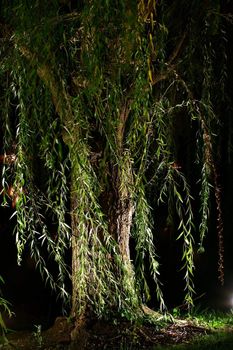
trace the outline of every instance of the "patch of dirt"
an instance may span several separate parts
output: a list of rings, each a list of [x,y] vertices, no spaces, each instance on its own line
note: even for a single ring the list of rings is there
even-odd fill
[[[184,321],[180,321],[175,323],[169,324],[163,328],[152,325],[138,325],[123,321],[117,324],[113,324],[109,322],[97,320],[92,320],[88,322],[76,332],[76,342],[71,342],[71,336],[74,326],[67,318],[62,317],[58,317],[52,327],[47,330],[39,332],[24,332],[20,331],[7,334],[8,343],[0,345],[1,350],[23,349],[26,350],[50,350],[55,349],[60,350],[105,349],[113,350],[116,349],[150,349],[156,345],[186,343],[190,342],[195,336],[207,334],[207,329],[196,326],[190,322]]]

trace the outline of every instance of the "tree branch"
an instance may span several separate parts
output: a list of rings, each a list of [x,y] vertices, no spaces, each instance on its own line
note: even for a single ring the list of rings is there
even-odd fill
[[[50,91],[52,99],[56,112],[60,117],[64,127],[65,131],[63,135],[63,139],[66,144],[74,140],[69,140],[75,136],[77,139],[78,131],[77,129],[75,134],[69,131],[74,127],[74,117],[70,101],[70,95],[66,92],[65,88],[62,84],[62,82],[57,79],[51,67],[46,63],[39,63],[37,56],[33,53],[25,46],[21,46],[17,44],[19,50],[22,54],[33,66],[37,67],[37,73],[39,77],[44,83]]]
[[[184,32],[184,33],[179,42],[170,56],[167,64],[170,65],[176,58],[179,54],[183,45],[185,38],[186,40],[187,32]]]
[[[162,72],[153,79],[152,85],[156,85],[159,82],[163,80],[166,80],[169,75],[175,68],[175,64],[172,64],[177,57],[178,57],[180,53],[184,42],[187,36],[187,32],[185,32],[181,38],[177,45],[170,56],[167,63],[166,64],[167,68],[166,70]]]

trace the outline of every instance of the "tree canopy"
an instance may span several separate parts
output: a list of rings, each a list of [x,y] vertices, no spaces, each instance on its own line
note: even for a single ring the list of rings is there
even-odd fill
[[[228,40],[226,27],[231,19],[220,1],[178,1],[133,0],[43,1],[2,0],[0,7],[1,48],[0,53],[0,109],[2,140],[2,185],[3,205],[14,205],[15,235],[19,265],[26,246],[45,279],[67,303],[70,298],[67,280],[72,279],[72,315],[79,315],[88,307],[98,315],[120,314],[131,319],[138,316],[138,311],[151,295],[148,279],[152,278],[155,283],[158,305],[162,310],[166,310],[163,289],[159,279],[160,267],[160,253],[156,248],[158,221],[162,209],[166,214],[164,225],[171,226],[182,249],[180,260],[184,281],[185,303],[192,307],[194,288],[194,251],[202,252],[208,228],[211,197],[215,198],[219,254],[219,278],[223,282],[223,228],[218,163],[222,116],[230,104],[227,90]],[[48,266],[50,260],[56,263],[55,273],[51,273]],[[67,253],[72,249],[72,268],[67,261]]]

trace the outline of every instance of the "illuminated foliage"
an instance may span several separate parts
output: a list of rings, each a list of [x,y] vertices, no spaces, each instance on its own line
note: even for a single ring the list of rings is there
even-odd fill
[[[174,221],[176,237],[184,249],[180,258],[185,282],[185,301],[189,307],[193,305],[194,246],[200,240],[200,251],[204,250],[204,240],[208,227],[210,193],[215,192],[218,216],[220,277],[223,281],[223,245],[220,191],[215,160],[217,149],[216,131],[219,126],[219,108],[215,96],[225,95],[225,52],[224,19],[220,15],[219,0],[212,3],[196,1],[180,2],[147,0],[133,1],[50,1],[46,2],[17,0],[12,4],[8,1],[2,1],[0,69],[1,87],[1,119],[4,131],[4,152],[2,182],[5,195],[11,186],[16,194],[15,207],[16,224],[15,233],[19,264],[27,244],[45,280],[67,301],[70,297],[66,287],[67,276],[73,282],[72,315],[81,314],[88,306],[100,316],[114,312],[130,318],[137,317],[141,306],[150,296],[147,273],[148,267],[155,282],[158,302],[162,310],[166,309],[159,277],[159,253],[156,249],[156,211],[151,208],[167,205],[168,219]],[[178,148],[186,148],[179,139],[182,132],[196,136],[196,141],[182,153]],[[200,208],[200,215],[194,216],[192,187],[198,182],[200,195],[195,198]],[[44,249],[57,265],[57,276],[53,276],[47,266]],[[217,42],[222,42],[222,56],[218,54],[222,69],[218,69],[216,59]],[[72,272],[66,262],[66,253],[72,248]],[[16,154],[15,162],[6,162],[8,154]],[[221,91],[217,91],[216,83],[221,77]],[[50,222],[55,224],[56,234],[51,232]],[[200,238],[193,229],[199,226]],[[5,204],[10,203],[6,196]],[[133,244],[135,253],[130,250]]]

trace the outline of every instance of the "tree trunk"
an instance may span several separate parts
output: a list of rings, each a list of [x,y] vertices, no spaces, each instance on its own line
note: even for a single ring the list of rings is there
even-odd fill
[[[119,245],[119,249],[121,253],[122,259],[125,265],[129,267],[131,266],[130,253],[129,243],[130,239],[130,234],[132,227],[132,222],[134,210],[134,205],[132,195],[130,192],[130,186],[132,186],[133,181],[133,177],[130,160],[126,153],[122,167],[125,169],[118,168],[117,187],[117,192],[118,196],[117,200],[116,221],[116,226],[117,238]]]
[[[133,186],[133,178],[132,165],[129,152],[124,149],[124,137],[126,124],[129,114],[130,110],[129,105],[129,100],[124,104],[119,116],[119,120],[118,124],[116,141],[117,139],[117,147],[119,160],[119,164],[117,167],[116,185],[117,197],[117,216],[116,221],[117,233],[117,237],[122,258],[125,265],[132,268],[130,258],[130,251],[129,246],[130,234],[132,226],[132,221],[134,209],[133,199],[130,190]]]
[[[72,242],[71,246],[72,248],[72,300],[71,317],[75,318],[76,314],[77,306],[78,294],[78,290],[76,280],[77,273],[79,268],[78,259],[78,239],[77,241],[78,233],[78,229],[77,231],[78,223],[78,219],[75,210],[76,209],[78,204],[78,200],[77,196],[75,192],[73,192],[71,196],[71,209],[70,207],[71,213],[71,225],[72,239],[71,237]],[[72,177],[72,185],[73,185],[73,183],[74,179]],[[71,185],[71,189],[75,187]]]

